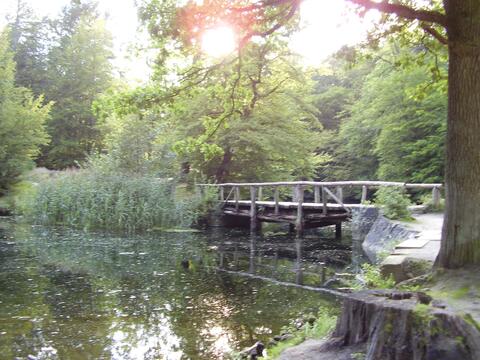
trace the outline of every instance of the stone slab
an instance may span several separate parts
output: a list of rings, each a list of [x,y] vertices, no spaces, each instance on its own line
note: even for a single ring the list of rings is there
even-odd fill
[[[413,238],[415,239],[411,239],[401,242],[400,244],[396,245],[396,249],[407,248],[422,248],[430,241],[426,239],[417,238]]]
[[[400,265],[405,261],[406,257],[407,256],[401,255],[391,255],[389,256],[383,260],[382,265],[382,266],[385,265],[389,266],[392,265],[392,266],[396,265]]]

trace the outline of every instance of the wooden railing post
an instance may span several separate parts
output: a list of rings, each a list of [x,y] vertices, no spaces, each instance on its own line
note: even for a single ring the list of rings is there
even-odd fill
[[[316,185],[314,187],[314,202],[316,203],[320,203],[320,187]]]
[[[362,204],[366,202],[367,198],[367,193],[368,189],[366,185],[363,185],[362,188],[361,202]]]
[[[440,192],[437,186],[432,189],[432,203],[435,208],[438,208],[440,204]]]
[[[341,186],[337,186],[336,191],[337,197],[342,203],[343,201],[343,188]]]
[[[234,192],[235,204],[235,209],[237,213],[239,210],[240,191],[239,187],[237,186],[236,185]]]
[[[322,185],[321,190],[323,206],[323,214],[326,215],[328,210],[327,207],[327,194],[324,187]]]
[[[293,186],[292,189],[292,202],[296,202],[298,198],[297,190],[297,186]]]
[[[304,190],[303,186],[299,185],[296,186],[297,198],[297,216],[295,226],[296,224],[296,231],[299,236],[303,235],[304,227],[303,203],[304,197]]]
[[[224,192],[224,187],[222,186],[220,186],[220,201],[224,202],[225,201]]]
[[[277,216],[279,215],[279,191],[278,186],[275,186],[274,191],[274,198],[275,206],[274,215]]]
[[[257,190],[255,186],[250,186],[251,203],[250,212],[250,228],[253,232],[257,229],[258,223],[257,218],[256,197],[257,193],[256,195]]]
[[[342,238],[342,226],[341,222],[340,222],[335,225],[335,239],[338,240]]]

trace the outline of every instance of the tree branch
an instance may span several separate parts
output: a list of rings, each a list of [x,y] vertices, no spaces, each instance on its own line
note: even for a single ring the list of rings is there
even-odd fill
[[[285,3],[290,3],[290,7],[288,13],[282,18],[278,20],[278,22],[268,29],[264,31],[252,31],[246,34],[241,40],[239,46],[242,47],[248,42],[248,40],[255,36],[265,37],[272,34],[279,29],[285,25],[296,13],[299,8],[300,4],[300,0],[287,0],[289,1],[281,0],[278,0],[270,2],[274,3],[282,4]],[[266,3],[262,3],[261,7],[269,6],[268,2],[264,2]]]
[[[260,2],[252,4],[247,6],[235,7],[230,8],[231,11],[242,13],[249,12],[261,9],[272,6],[277,6],[286,4],[292,2],[292,0],[265,0]]]
[[[350,2],[363,7],[368,10],[369,9],[375,9],[388,14],[394,14],[402,18],[410,20],[417,20],[426,22],[431,23],[435,23],[446,27],[447,23],[447,19],[446,15],[436,11],[424,10],[418,10],[406,5],[396,4],[390,3],[386,0],[381,2],[376,2],[372,0],[348,0]]]
[[[432,27],[426,24],[421,24],[421,26],[424,31],[432,36],[436,39],[442,44],[444,45],[448,45],[448,39],[435,29]]]

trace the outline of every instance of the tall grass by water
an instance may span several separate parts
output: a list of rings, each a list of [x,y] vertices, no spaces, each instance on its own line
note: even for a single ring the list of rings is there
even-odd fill
[[[176,184],[172,181],[145,176],[132,177],[123,175],[99,174],[92,171],[76,171],[63,174],[40,182],[21,199],[19,208],[22,214],[29,220],[36,223],[46,225],[65,225],[87,230],[94,229],[100,229],[129,232],[150,230],[156,228],[183,228],[188,227],[195,223],[197,219],[207,212],[209,205],[208,198],[203,197],[198,194],[176,193]]]

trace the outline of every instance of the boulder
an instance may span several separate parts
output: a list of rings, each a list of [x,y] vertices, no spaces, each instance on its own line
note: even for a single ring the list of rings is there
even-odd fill
[[[379,216],[375,221],[370,229],[363,242],[362,247],[369,260],[374,263],[378,263],[381,259],[380,255],[392,252],[397,244],[402,241],[413,239],[418,232],[406,228],[400,224],[394,222],[388,219],[383,216]]]
[[[427,273],[431,270],[433,266],[433,262],[423,259],[413,258],[403,255],[391,255],[381,262],[381,272],[383,276],[387,277],[391,275],[394,279],[396,283],[403,282],[410,279],[416,278]]]

